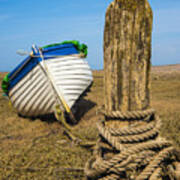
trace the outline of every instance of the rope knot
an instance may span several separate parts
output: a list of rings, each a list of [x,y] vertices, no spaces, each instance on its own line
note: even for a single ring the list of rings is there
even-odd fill
[[[161,122],[160,118],[156,115],[154,109],[149,109],[141,111],[132,111],[122,112],[120,111],[106,112],[102,109],[97,111],[107,117],[102,121],[96,124],[100,135],[101,140],[98,144],[99,149],[96,151],[98,152],[86,165],[85,172],[89,179],[117,179],[122,178],[129,179],[144,180],[149,179],[153,180],[158,178],[162,172],[161,165],[164,165],[166,159],[171,159],[174,149],[169,141],[162,139],[158,138],[159,131],[161,126]],[[125,127],[119,128],[111,128],[106,126],[106,121],[115,119],[122,121],[127,121],[129,122],[136,121],[138,125],[130,125]],[[113,155],[109,157],[107,155],[110,151]],[[143,124],[139,125],[138,122],[146,122]]]

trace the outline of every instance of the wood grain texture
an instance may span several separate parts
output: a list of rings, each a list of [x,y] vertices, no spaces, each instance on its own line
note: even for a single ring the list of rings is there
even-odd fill
[[[151,44],[152,22],[153,17],[151,8],[147,0],[114,0],[109,6],[106,13],[105,25],[104,34],[104,70],[105,74],[104,78],[105,88],[105,107],[106,111],[123,111],[142,110],[147,109],[150,105],[150,71],[151,63],[150,65],[151,53]]]

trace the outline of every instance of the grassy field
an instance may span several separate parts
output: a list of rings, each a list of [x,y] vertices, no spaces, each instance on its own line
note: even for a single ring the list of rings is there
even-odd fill
[[[31,119],[19,117],[9,103],[1,94],[0,99],[0,175],[0,179],[40,179],[38,180],[45,179],[84,179],[83,170],[85,163],[90,157],[92,152],[88,149],[80,147],[70,141],[66,135],[63,132],[61,125],[57,122],[53,116],[46,117],[39,119]],[[180,65],[176,65],[174,66],[167,66],[153,67],[152,72],[152,107],[156,109],[162,120],[163,124],[161,131],[161,134],[174,142],[175,146],[180,147],[180,69]],[[103,71],[94,71],[94,83],[91,90],[83,100],[79,104],[79,110],[76,115],[76,116],[79,121],[77,125],[73,126],[73,131],[81,138],[89,140],[97,140],[98,134],[96,127],[96,123],[101,117],[100,115],[96,115],[96,111],[97,107],[103,104]],[[0,82],[5,74],[6,73],[0,73]]]

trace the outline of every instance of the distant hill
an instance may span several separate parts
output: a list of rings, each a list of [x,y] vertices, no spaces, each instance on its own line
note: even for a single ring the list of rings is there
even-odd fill
[[[171,65],[167,65],[157,66],[152,66],[152,72],[162,72],[167,73],[176,72],[180,72],[180,64],[175,64]]]

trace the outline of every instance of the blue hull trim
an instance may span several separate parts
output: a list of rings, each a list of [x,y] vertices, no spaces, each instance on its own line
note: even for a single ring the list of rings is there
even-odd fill
[[[8,91],[9,91],[24,77],[38,64],[39,64],[39,59],[41,58],[27,58],[26,61],[22,61],[24,62],[22,63],[13,71],[14,73],[10,73],[8,76],[10,80],[10,85],[9,83]],[[19,71],[18,71],[24,64],[25,63],[25,66]],[[19,72],[14,76],[13,76],[17,71]]]

